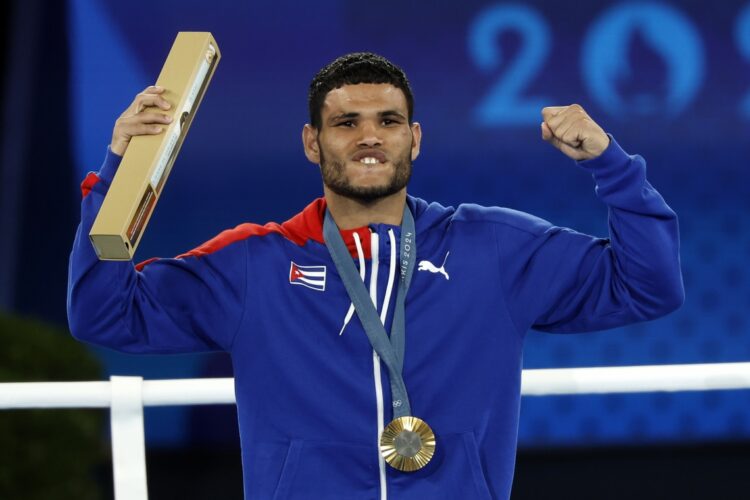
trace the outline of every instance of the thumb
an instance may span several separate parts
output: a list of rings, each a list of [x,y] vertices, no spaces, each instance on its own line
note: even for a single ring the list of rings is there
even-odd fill
[[[586,158],[586,154],[579,148],[575,148],[564,142],[556,137],[553,136],[549,141],[552,145],[563,153],[570,158],[574,160],[581,160]]]

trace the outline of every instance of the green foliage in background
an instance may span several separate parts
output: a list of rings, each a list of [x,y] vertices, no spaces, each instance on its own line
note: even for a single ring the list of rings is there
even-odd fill
[[[75,410],[0,410],[0,499],[46,500],[55,499],[95,500],[103,497],[94,475],[95,468],[109,458],[103,430],[104,410],[91,409]],[[32,320],[0,314],[0,382],[71,381],[101,380],[101,366],[86,347],[73,339],[65,329]]]

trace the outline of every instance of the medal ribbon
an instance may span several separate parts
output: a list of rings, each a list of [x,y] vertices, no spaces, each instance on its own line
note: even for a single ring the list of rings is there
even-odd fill
[[[409,207],[405,204],[401,228],[399,264],[401,269],[390,339],[366,288],[357,270],[330,212],[326,210],[323,228],[324,239],[327,247],[372,346],[388,368],[393,403],[394,419],[411,415],[410,405],[402,374],[405,348],[405,299],[412,278],[416,252],[415,223]]]

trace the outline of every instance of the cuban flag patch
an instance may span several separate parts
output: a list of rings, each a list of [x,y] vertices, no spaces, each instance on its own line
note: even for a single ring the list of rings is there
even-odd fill
[[[289,276],[289,280],[290,284],[304,286],[319,291],[325,291],[326,275],[326,266],[304,266],[298,265],[292,261],[291,264]]]

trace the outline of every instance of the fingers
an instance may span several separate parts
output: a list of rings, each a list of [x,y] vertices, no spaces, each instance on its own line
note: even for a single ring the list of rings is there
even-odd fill
[[[165,99],[158,94],[150,93],[142,93],[138,95],[131,106],[134,113],[140,113],[146,108],[152,106],[156,106],[164,110],[167,110],[171,108],[171,104]]]
[[[579,160],[586,159],[587,157],[586,153],[579,148],[573,147],[559,138],[553,136],[548,139],[544,139],[562,152],[569,157],[575,160]]]
[[[123,155],[132,137],[142,135],[154,135],[159,134],[164,130],[165,126],[173,121],[172,117],[164,114],[153,112],[145,112],[126,116],[120,118],[116,121],[111,144],[113,151],[120,155]]]
[[[156,111],[161,110],[167,110],[171,108],[171,104],[161,95],[166,90],[162,87],[149,86],[136,96],[131,104],[116,121],[110,145],[113,152],[121,156],[125,153],[131,138],[140,135],[153,135],[161,133],[166,125],[174,121],[171,116]],[[144,111],[149,108],[153,110]]]
[[[580,105],[574,104],[569,106],[562,106],[546,107],[542,109],[542,115],[544,120],[541,125],[542,138],[571,158],[576,160],[583,159],[586,155],[580,150],[581,142],[578,131],[582,128],[575,125],[589,117]]]
[[[163,127],[160,125],[149,124],[141,123],[130,125],[127,129],[123,130],[128,136],[133,137],[141,135],[155,135],[160,133],[163,131]]]
[[[569,116],[563,121],[562,121],[556,130],[554,135],[565,143],[577,148],[581,145],[582,139],[581,133],[582,131],[580,124],[586,118],[579,116]]]
[[[575,146],[580,140],[577,135],[577,131],[573,127],[578,119],[574,119],[569,121],[565,121],[560,124],[554,132],[546,122],[541,122],[541,131],[543,140],[550,142],[554,139],[560,140],[564,142]]]
[[[544,107],[542,110],[542,115],[545,122],[547,122],[553,117],[559,114],[563,110],[568,106],[551,106],[549,107]]]
[[[547,124],[548,123],[542,122],[541,124],[541,128],[542,136],[543,140],[548,141],[552,138],[555,137]]]
[[[555,136],[559,137],[569,128],[571,124],[580,119],[588,117],[588,116],[581,106],[577,104],[573,104],[569,106],[547,107],[542,109],[543,118]]]
[[[543,121],[541,125],[542,138],[570,157],[577,160],[594,158],[602,154],[609,144],[609,138],[606,133],[585,111],[579,104],[573,104],[569,106],[546,107],[542,109]]]
[[[543,139],[548,140],[550,136],[557,138],[574,147],[579,147],[581,144],[581,138],[579,132],[583,129],[579,126],[581,121],[589,119],[588,116],[581,106],[577,104],[567,106],[548,107],[542,109],[542,114],[546,128],[542,132]]]
[[[164,92],[164,88],[159,86],[150,86],[145,89],[142,93],[154,93],[158,94]]]
[[[123,118],[123,121],[139,122],[144,123],[171,123],[172,119],[170,115],[152,111],[145,111],[129,117]]]
[[[170,123],[174,120],[171,116],[154,112],[143,112],[127,117],[121,118],[117,123],[118,132],[122,135],[130,137],[137,135],[153,134],[161,132],[163,128],[161,125],[165,125]]]
[[[162,87],[154,86],[149,86],[142,92],[136,95],[135,99],[123,114],[123,116],[140,113],[148,107],[153,106],[166,110],[170,109],[171,105],[165,98],[160,95],[166,90]]]

